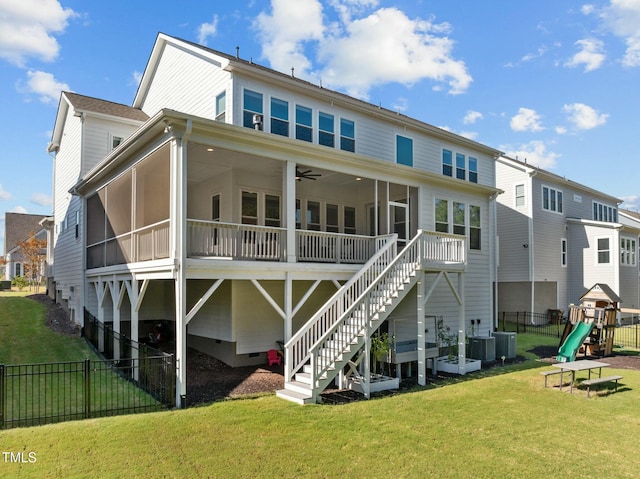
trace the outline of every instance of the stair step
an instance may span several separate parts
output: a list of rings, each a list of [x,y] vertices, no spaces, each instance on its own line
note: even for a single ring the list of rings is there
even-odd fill
[[[276,396],[283,399],[302,405],[309,404],[314,402],[312,398],[309,394],[301,394],[295,391],[284,389],[276,391]]]
[[[306,395],[310,397],[312,392],[311,389],[311,385],[301,382],[294,380],[295,381],[286,382],[284,386],[284,390],[292,391],[302,395]]]
[[[306,372],[299,372],[295,374],[295,381],[302,383],[307,384],[311,387],[311,374]]]

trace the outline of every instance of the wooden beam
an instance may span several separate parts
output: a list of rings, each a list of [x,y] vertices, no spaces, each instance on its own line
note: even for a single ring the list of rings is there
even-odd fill
[[[196,303],[186,316],[185,321],[185,325],[188,324],[211,296],[218,288],[222,284],[224,280],[222,279],[218,279],[205,293]]]
[[[308,300],[311,295],[317,288],[321,281],[322,280],[316,280],[314,283],[305,294],[301,300],[299,301],[295,307],[292,312],[292,316],[295,316],[304,304]]]
[[[258,290],[274,309],[282,318],[284,320],[286,320],[286,315],[282,308],[281,308],[257,280],[253,279],[251,281]]]
[[[425,293],[424,295],[423,304],[426,304],[431,295],[435,289],[439,281],[442,277],[443,276],[443,272],[441,271],[437,273],[436,277],[433,282]]]
[[[141,305],[147,290],[150,280],[148,279],[144,279],[143,282],[142,286],[139,292],[137,301],[135,307],[135,312],[139,312]]]

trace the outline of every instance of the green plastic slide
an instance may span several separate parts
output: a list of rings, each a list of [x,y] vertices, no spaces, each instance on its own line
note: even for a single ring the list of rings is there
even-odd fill
[[[558,362],[569,362],[574,361],[578,350],[583,343],[585,339],[590,333],[593,327],[593,324],[578,322],[562,344],[558,352],[557,359]]]

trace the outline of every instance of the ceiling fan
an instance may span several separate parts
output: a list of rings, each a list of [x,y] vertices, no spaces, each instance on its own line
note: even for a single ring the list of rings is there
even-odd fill
[[[317,178],[321,176],[321,174],[316,173],[312,173],[312,169],[304,170],[304,171],[296,167],[296,177],[295,175],[296,180],[301,181],[303,180],[301,179],[306,179],[315,181]]]

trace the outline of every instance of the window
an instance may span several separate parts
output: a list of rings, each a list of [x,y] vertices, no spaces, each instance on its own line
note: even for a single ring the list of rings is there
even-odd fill
[[[610,251],[609,238],[597,238],[597,264],[606,264],[610,263]]]
[[[244,95],[243,99],[244,103],[243,116],[243,127],[255,128],[254,121],[254,115],[258,115],[262,118],[263,110],[263,98],[262,94],[248,90],[244,90]],[[258,129],[262,130],[262,122],[259,123]]]
[[[340,121],[340,149],[346,151],[355,152],[355,125],[353,121],[341,118]]]
[[[621,264],[629,266],[636,266],[636,239],[632,238],[626,238],[622,237],[621,240],[620,255],[621,253]]]
[[[438,232],[449,233],[449,223],[448,200],[436,199],[435,202],[435,230]]]
[[[334,204],[326,204],[326,231],[335,233],[339,232],[338,206]]]
[[[280,227],[280,196],[265,194],[265,220],[264,222],[265,226]]]
[[[120,145],[124,139],[123,138],[123,137],[116,136],[112,136],[112,141],[111,148],[114,149]]]
[[[553,212],[562,213],[563,211],[563,198],[562,191],[551,188],[543,185],[542,190],[542,206],[544,210],[553,211]]]
[[[344,206],[344,233],[349,234],[356,234],[356,209],[353,207]]]
[[[241,223],[243,224],[258,225],[258,197],[257,193],[243,191],[242,194],[242,206],[241,204],[242,214]]]
[[[302,106],[296,105],[296,139],[305,141],[312,142],[312,109]]]
[[[593,218],[595,221],[612,222],[617,222],[617,208],[613,207],[600,203],[593,201]]]
[[[217,194],[212,196],[212,210],[211,219],[214,221],[220,221],[220,196],[221,195]]]
[[[466,231],[465,210],[465,205],[462,203],[453,202],[453,233],[460,235],[465,235]]]
[[[469,249],[480,250],[481,248],[481,224],[480,207],[471,205],[469,207]]]
[[[567,240],[563,238],[561,240],[561,266],[566,268],[567,264]]]
[[[307,201],[307,229],[316,231],[320,231],[321,227],[320,222],[320,203],[315,201]]]
[[[335,147],[334,116],[328,113],[320,112],[319,115],[319,136],[318,141],[320,145],[331,147]]]
[[[465,180],[466,178],[466,162],[465,155],[458,153],[456,153],[456,178],[458,179]]]
[[[396,138],[396,155],[397,163],[408,166],[413,166],[413,140],[399,135]]]
[[[525,186],[524,184],[520,184],[515,186],[515,206],[517,207],[521,207],[525,206]]]
[[[15,263],[15,273],[14,275],[15,277],[22,276],[22,264],[20,263]]]
[[[226,118],[226,92],[223,92],[216,97],[216,114],[215,119],[218,121],[225,122]]]
[[[442,174],[448,176],[452,176],[453,167],[452,152],[449,150],[443,149],[442,154]]]
[[[271,98],[271,133],[288,137],[289,134],[288,102],[275,98]]]
[[[295,216],[296,226],[297,230],[302,228],[301,219],[302,219],[301,212],[301,201],[300,199],[296,199]]]
[[[469,173],[469,181],[474,183],[478,183],[478,170],[477,159],[472,157],[469,157],[468,163]]]

